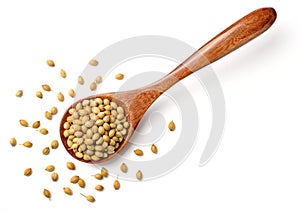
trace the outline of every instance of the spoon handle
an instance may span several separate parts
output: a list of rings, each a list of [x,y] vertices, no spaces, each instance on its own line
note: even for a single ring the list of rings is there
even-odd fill
[[[161,91],[162,93],[173,85],[180,80],[186,77],[192,73],[219,59],[240,47],[258,36],[267,30],[274,22],[276,18],[276,11],[272,8],[260,8],[250,13],[239,20],[227,28],[209,41],[178,66],[171,72],[160,80],[151,85],[152,87]]]

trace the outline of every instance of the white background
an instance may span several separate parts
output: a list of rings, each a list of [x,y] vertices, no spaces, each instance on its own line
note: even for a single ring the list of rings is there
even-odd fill
[[[69,210],[73,212],[104,211],[148,212],[163,211],[216,212],[299,212],[300,175],[299,170],[300,154],[299,135],[300,103],[298,94],[300,90],[298,53],[299,47],[299,15],[295,1],[239,1],[235,0],[185,1],[122,1],[28,1],[13,0],[0,2],[0,50],[1,62],[0,67],[2,75],[0,80],[2,101],[1,106],[2,117],[1,121],[0,150],[0,213],[36,210],[46,212]],[[63,170],[64,163],[71,158],[65,154],[62,146],[51,155],[61,157],[52,159],[51,163],[55,164],[62,177],[58,183],[51,183],[47,172],[39,172],[50,162],[48,158],[20,146],[13,148],[9,145],[9,137],[29,138],[37,134],[18,127],[18,120],[22,116],[33,120],[35,113],[42,113],[55,102],[55,97],[47,94],[45,98],[53,102],[25,97],[19,101],[14,97],[15,91],[20,88],[34,96],[34,92],[42,82],[49,82],[58,90],[65,91],[67,82],[71,87],[90,59],[105,47],[122,39],[142,35],[160,35],[172,37],[184,41],[197,48],[235,21],[253,10],[266,6],[275,7],[278,17],[273,27],[260,37],[212,65],[220,80],[226,100],[226,127],[221,145],[212,160],[202,168],[198,166],[200,145],[196,147],[186,161],[174,171],[156,180],[138,183],[124,181],[121,190],[117,192],[111,189],[113,178],[105,180],[108,189],[100,193],[88,188],[82,191],[95,195],[98,201],[92,205],[80,197],[78,187],[74,186],[75,196],[68,197],[62,193],[61,189],[71,176],[76,173]],[[51,73],[45,62],[49,57],[57,62],[57,69]],[[54,196],[51,202],[42,196],[42,188],[50,188]],[[31,178],[24,178],[23,169],[32,165],[36,168]],[[58,78],[59,68],[64,68],[69,74],[68,81]],[[40,148],[47,144],[42,136],[35,136],[36,141],[40,137]],[[49,125],[59,121],[59,115]],[[63,108],[68,103],[60,103],[59,107]]]

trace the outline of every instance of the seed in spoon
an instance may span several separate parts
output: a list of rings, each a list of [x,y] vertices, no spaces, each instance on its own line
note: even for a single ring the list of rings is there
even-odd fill
[[[95,198],[91,195],[87,195],[87,196],[81,193],[80,194],[84,197],[90,202],[95,202]]]
[[[122,163],[120,167],[120,169],[123,173],[127,173],[128,169],[127,165],[124,163]]]
[[[139,180],[142,180],[143,176],[142,172],[139,170],[138,170],[136,174],[136,178]]]
[[[67,162],[67,164],[66,165],[69,170],[75,170],[75,164],[72,162]]]
[[[122,80],[124,78],[124,74],[120,73],[116,74],[115,78],[118,80]]]
[[[27,148],[30,148],[34,145],[29,141],[27,141],[22,144],[20,144]]]
[[[155,155],[157,152],[157,148],[155,144],[152,144],[151,146],[151,150]]]
[[[58,179],[58,173],[54,172],[51,174],[51,178],[53,182],[56,182]]]
[[[68,195],[72,195],[73,194],[72,190],[68,187],[63,187],[63,189],[64,193]]]
[[[18,90],[16,93],[16,97],[22,97],[23,95],[23,90]]]
[[[51,91],[51,87],[47,84],[43,84],[42,87],[44,91],[49,91],[47,92]]]
[[[168,124],[168,127],[170,131],[174,131],[175,129],[175,124],[173,120]]]
[[[32,173],[32,169],[31,168],[27,168],[26,170],[25,168],[24,175],[25,176],[30,176]]]
[[[78,76],[78,79],[77,80],[80,85],[83,85],[84,83],[84,78],[82,76]]]
[[[120,188],[120,181],[119,183],[118,179],[115,180],[113,185],[115,190],[119,190]]]
[[[53,60],[47,60],[47,65],[51,67],[54,67],[55,65],[55,64]]]
[[[10,139],[10,145],[14,147],[15,146],[17,145],[16,137],[15,139],[14,137]]]
[[[89,61],[89,65],[93,66],[97,66],[99,62],[95,59],[93,59]]]
[[[143,156],[143,151],[140,149],[135,149],[134,152],[137,156]]]
[[[44,196],[50,200],[51,198],[51,193],[48,189],[44,189],[43,192]]]
[[[20,125],[24,127],[29,127],[29,125],[27,121],[23,119],[19,120]]]
[[[95,91],[97,88],[97,84],[94,82],[93,81],[90,85],[90,89],[91,91]]]
[[[40,127],[40,121],[36,121],[32,124],[32,128],[36,129]]]
[[[40,91],[36,91],[36,97],[40,98],[41,100],[43,97],[43,93]]]
[[[62,70],[61,68],[60,75],[62,78],[66,78],[67,76],[67,74],[65,70],[63,68]]]

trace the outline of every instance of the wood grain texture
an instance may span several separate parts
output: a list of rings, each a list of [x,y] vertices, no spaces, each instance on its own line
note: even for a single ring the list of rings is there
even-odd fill
[[[65,113],[61,121],[60,128],[60,134],[62,142],[67,151],[76,159],[88,163],[99,163],[104,162],[114,157],[123,149],[130,139],[141,119],[147,110],[156,99],[174,84],[198,70],[219,59],[240,47],[258,36],[270,28],[276,19],[276,11],[272,8],[261,8],[252,12],[239,20],[227,28],[205,44],[171,72],[159,80],[145,87],[139,89],[115,93],[111,93],[101,94],[85,98],[73,104],[73,106],[85,99],[90,99],[98,97],[105,98],[116,102],[124,108],[130,125],[130,127],[126,136],[115,153],[106,158],[96,162],[88,161],[76,158],[72,150],[69,150],[67,144],[67,140],[63,135],[63,125],[67,117],[69,116],[68,109]]]

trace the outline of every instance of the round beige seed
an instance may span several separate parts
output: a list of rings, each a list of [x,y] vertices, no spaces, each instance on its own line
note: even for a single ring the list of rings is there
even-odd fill
[[[91,195],[86,195],[88,196],[81,194],[83,193],[79,193],[84,197],[90,202],[95,202],[95,198]]]
[[[64,96],[60,91],[57,96],[57,99],[61,102],[65,101],[64,100]]]
[[[122,163],[120,167],[120,169],[123,173],[127,173],[128,169],[127,165],[124,163]]]
[[[73,98],[75,97],[75,93],[74,89],[71,89],[68,91],[68,95]]]
[[[86,185],[84,180],[80,178],[77,183],[81,188],[85,188]]]
[[[45,118],[49,120],[52,120],[52,116],[51,112],[47,111],[45,113]]]
[[[57,149],[58,147],[58,141],[57,140],[53,140],[51,143],[51,148],[53,149]]]
[[[95,59],[93,59],[89,61],[89,65],[93,66],[97,66],[99,62]]]
[[[55,64],[53,60],[47,60],[47,65],[51,67],[55,67]]]
[[[55,172],[54,171],[51,175],[51,177],[52,181],[56,182],[58,179],[58,174]]]
[[[16,138],[15,139],[14,137],[10,139],[10,142],[11,146],[14,146],[12,147],[16,146],[17,143]]]
[[[115,190],[119,190],[120,188],[120,181],[119,183],[118,179],[115,180],[113,185]]]
[[[143,151],[140,149],[135,149],[134,152],[137,156],[143,156]]]
[[[71,176],[70,182],[74,184],[78,183],[78,182],[80,178],[80,177],[76,175],[72,177]]]
[[[43,84],[42,87],[44,91],[51,91],[51,87],[47,84]]]
[[[50,111],[52,115],[56,115],[58,112],[58,111],[57,107],[53,106],[50,110]]]
[[[30,176],[32,173],[32,169],[30,168],[28,168],[24,170],[24,176]]]
[[[115,78],[118,80],[122,80],[124,78],[124,74],[120,73],[116,74]]]
[[[136,174],[137,181],[138,180],[142,180],[143,176],[142,172],[139,170],[138,170]]]
[[[72,195],[73,194],[72,190],[68,187],[63,187],[63,189],[64,193],[68,195]]]
[[[100,83],[102,82],[102,77],[101,76],[97,76],[95,79],[95,83],[99,84]]]
[[[60,74],[60,75],[62,78],[66,78],[67,76],[67,74],[65,70],[61,69]]]
[[[151,151],[156,154],[157,152],[157,148],[155,144],[152,144],[151,147]]]
[[[41,100],[43,97],[43,93],[40,91],[36,91],[36,97],[40,98]]]
[[[27,121],[23,119],[19,120],[20,125],[24,127],[28,127],[29,125]]]
[[[17,96],[15,97],[22,97],[23,95],[23,90],[18,90],[15,95]]]
[[[80,85],[83,85],[84,83],[84,78],[82,76],[78,76],[78,79],[77,80]]]
[[[97,84],[94,82],[93,81],[90,85],[90,89],[91,91],[95,91],[97,87]]]
[[[48,130],[45,128],[41,128],[39,131],[41,134],[46,135],[48,134]]]
[[[49,147],[45,147],[42,151],[42,154],[47,155],[50,153],[50,148]]]
[[[53,172],[55,170],[55,166],[53,165],[49,165],[44,169],[49,172]]]
[[[32,128],[36,129],[40,127],[40,121],[36,121],[32,124]]]
[[[66,167],[67,165],[67,168],[71,170],[75,170],[75,164],[72,162],[67,162]]]
[[[174,131],[175,129],[175,124],[173,120],[168,124],[168,127],[170,131]]]
[[[95,188],[95,190],[99,191],[103,191],[104,187],[101,185],[96,185]]]
[[[48,189],[44,189],[43,192],[44,196],[49,199],[51,198],[51,193]]]

